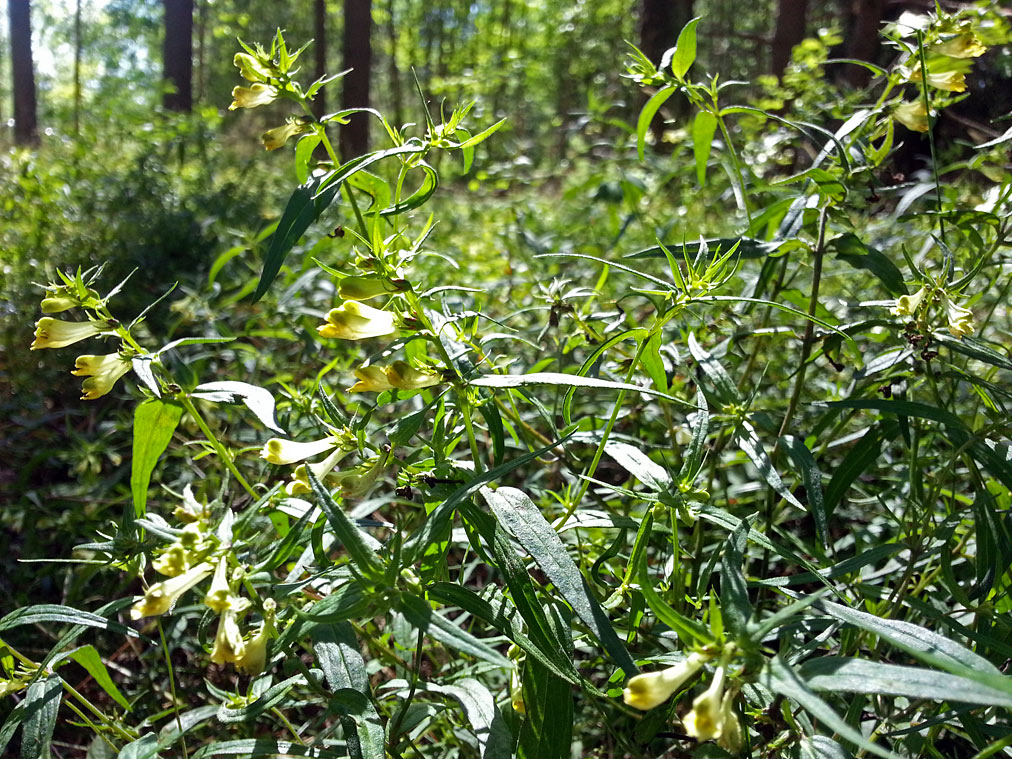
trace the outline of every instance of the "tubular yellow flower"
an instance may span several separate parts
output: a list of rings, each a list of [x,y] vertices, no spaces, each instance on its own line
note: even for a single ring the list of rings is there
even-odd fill
[[[65,296],[50,295],[41,301],[41,311],[46,314],[59,313],[70,309],[80,305],[77,299]]]
[[[265,82],[269,81],[272,75],[271,69],[257,58],[247,53],[236,53],[233,60],[234,65],[239,68],[242,76],[249,81],[254,82]]]
[[[927,132],[929,129],[929,123],[926,109],[923,102],[916,102],[902,103],[893,110],[893,118],[912,131]]]
[[[328,437],[323,439],[303,443],[275,438],[268,440],[261,452],[261,456],[271,464],[286,465],[296,463],[331,450],[337,446],[339,441],[333,437]]]
[[[694,652],[677,665],[658,672],[641,674],[631,678],[623,692],[623,697],[626,704],[645,711],[652,709],[664,702],[700,669],[709,657]]]
[[[278,98],[278,92],[275,87],[260,83],[255,83],[249,88],[238,86],[233,89],[232,93],[233,101],[229,106],[229,110],[235,110],[241,108],[252,108],[271,103]]]
[[[227,574],[228,565],[227,557],[222,556],[219,560],[209,589],[204,598],[204,604],[220,615],[229,604],[230,589]]]
[[[443,380],[442,375],[437,372],[415,369],[405,362],[398,360],[385,370],[386,376],[390,384],[396,388],[406,390],[415,390],[440,384]]]
[[[349,392],[357,393],[368,392],[381,392],[392,389],[394,387],[388,380],[386,371],[382,367],[376,366],[365,366],[354,370],[354,376],[359,380],[349,388]]]
[[[718,745],[733,754],[737,754],[741,750],[743,742],[743,736],[739,720],[734,708],[734,702],[737,695],[735,688],[731,688],[724,694],[721,704],[720,720],[722,727],[721,733],[717,740]]]
[[[510,690],[511,706],[514,711],[522,715],[526,715],[526,708],[523,697],[522,686],[519,672],[515,666],[511,671],[510,680]]]
[[[267,131],[261,135],[261,139],[264,145],[265,149],[269,151],[278,149],[284,146],[290,137],[306,132],[309,128],[309,125],[295,120],[290,120],[283,125]]]
[[[327,323],[317,328],[321,337],[351,340],[359,340],[390,335],[395,332],[395,318],[393,313],[379,310],[355,301],[347,301],[339,307],[331,310],[327,316]]]
[[[233,663],[238,661],[244,656],[246,645],[241,633],[238,622],[238,615],[249,607],[250,603],[248,599],[234,596],[230,596],[226,606],[219,617],[219,623],[211,655],[211,661],[218,664]]]
[[[393,289],[385,279],[375,276],[350,276],[344,278],[340,281],[338,295],[344,300],[364,301],[374,298],[392,291]]]
[[[946,303],[948,323],[948,330],[953,336],[961,338],[973,334],[975,328],[973,314],[970,310],[957,305],[946,296]]]
[[[265,599],[264,604],[264,618],[256,633],[245,643],[244,653],[235,662],[238,670],[248,675],[260,674],[265,669],[267,648],[270,639],[275,636],[274,623],[276,604],[272,599]]]
[[[952,70],[933,72],[929,70],[927,74],[927,80],[929,85],[941,90],[955,92],[964,92],[966,89],[964,72]],[[922,81],[921,70],[918,68],[912,71],[909,78],[910,82],[918,82]]]
[[[209,562],[202,562],[180,575],[150,586],[142,597],[138,598],[130,610],[131,619],[136,620],[149,616],[156,616],[166,613],[180,596],[212,573],[214,565]]]
[[[694,699],[692,709],[682,721],[687,733],[698,741],[702,742],[719,738],[723,734],[725,716],[722,707],[726,671],[724,666],[718,667],[711,685],[701,694]]]
[[[89,377],[82,384],[82,400],[93,400],[103,396],[111,390],[117,381],[131,369],[131,361],[117,353],[98,356],[92,355],[79,356],[76,360],[75,369],[70,373],[76,376],[82,376]]]
[[[319,463],[299,466],[294,471],[292,480],[285,485],[285,493],[291,497],[312,492],[307,473],[307,468],[313,473],[317,480],[322,481],[351,450],[344,448],[337,448],[328,457]]]
[[[104,322],[93,320],[81,322],[72,322],[60,320],[49,317],[42,317],[36,324],[35,339],[30,347],[31,350],[46,348],[62,348],[78,342],[92,336],[109,331],[109,327]]]
[[[152,567],[159,573],[168,577],[176,577],[185,573],[190,567],[186,551],[182,544],[178,543],[174,543],[167,548],[163,553],[152,561]]]
[[[910,317],[915,315],[928,291],[923,285],[922,288],[912,295],[903,295],[898,298],[896,304],[889,310],[893,315]]]
[[[951,39],[937,44],[930,49],[931,53],[962,59],[980,57],[988,49],[971,32],[958,35]]]

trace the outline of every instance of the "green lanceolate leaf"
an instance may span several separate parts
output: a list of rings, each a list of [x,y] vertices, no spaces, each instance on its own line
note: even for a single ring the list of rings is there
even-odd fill
[[[648,101],[640,113],[637,124],[637,149],[639,158],[642,162],[644,157],[647,132],[653,119],[663,104],[678,90],[674,87],[665,87],[654,94]]]
[[[767,664],[760,678],[760,682],[772,691],[792,700],[803,708],[812,716],[846,740],[859,746],[885,759],[899,759],[897,755],[868,740],[859,732],[848,724],[824,701],[810,689],[806,685],[790,667],[778,656]]]
[[[803,506],[792,493],[783,481],[761,443],[755,429],[749,421],[742,421],[737,438],[738,445],[756,467],[763,478],[777,494],[789,503],[798,508],[804,510]]]
[[[780,438],[780,444],[791,459],[794,465],[801,473],[809,512],[812,516],[817,536],[824,547],[828,545],[828,518],[824,502],[822,486],[822,475],[812,454],[801,439],[788,435]]]
[[[138,518],[145,515],[148,489],[152,472],[158,460],[167,447],[182,416],[183,409],[180,405],[158,399],[149,399],[139,404],[135,411],[133,426],[133,442],[130,486],[133,498],[134,514]]]
[[[320,482],[308,466],[307,475],[319,506],[326,516],[336,536],[345,548],[351,560],[364,575],[371,578],[377,578],[383,574],[383,563],[379,556],[365,540],[359,529],[344,512],[340,505],[336,503],[328,491]]]
[[[707,111],[699,111],[694,119],[692,131],[693,149],[696,166],[697,180],[701,187],[705,185],[707,165],[718,123],[715,115]]]
[[[509,661],[490,646],[437,613],[429,606],[428,602],[415,596],[401,595],[397,605],[399,609],[413,626],[432,638],[452,648],[501,667],[511,666]]]
[[[102,690],[126,711],[131,711],[129,704],[112,679],[97,650],[91,645],[85,645],[65,655],[83,667]]]
[[[275,415],[275,400],[272,394],[264,388],[247,383],[235,381],[220,381],[201,384],[194,389],[190,396],[212,402],[232,404],[242,403],[252,412],[262,424],[270,430],[283,435],[287,434],[283,428],[277,423]]]
[[[371,700],[364,693],[347,687],[336,692],[329,701],[329,710],[338,715],[344,728],[348,749],[348,755],[353,759],[386,759],[385,742],[385,731]]]
[[[672,483],[671,475],[662,467],[649,458],[645,453],[631,444],[615,441],[607,441],[605,448],[606,453],[624,468],[628,472],[654,492],[662,492],[668,489]]]
[[[124,746],[117,755],[117,759],[154,759],[158,756],[160,748],[157,737],[154,733],[145,733],[136,740]]]
[[[701,346],[696,339],[694,333],[689,333],[687,343],[690,353],[703,371],[718,400],[725,405],[734,403],[742,400],[736,386],[721,363]]]
[[[518,759],[570,759],[572,748],[572,734],[574,713],[571,686],[554,675],[535,661],[527,660],[524,665],[524,671],[522,680],[523,698],[526,715],[520,730],[517,754]]]
[[[827,249],[835,253],[837,257],[855,268],[867,271],[877,278],[891,295],[898,297],[907,294],[907,289],[902,271],[891,260],[880,251],[863,243],[856,235],[848,233],[834,239],[827,244]]]
[[[707,628],[683,615],[664,601],[654,588],[654,580],[650,577],[646,564],[645,551],[640,562],[639,577],[640,589],[649,607],[661,622],[674,631],[684,646],[694,646],[698,643],[708,644],[713,642],[713,636]]]
[[[44,604],[21,608],[4,616],[0,621],[0,632],[16,627],[26,625],[37,625],[42,624],[48,627],[53,623],[68,624],[104,629],[114,632],[139,637],[137,632],[119,623],[95,614],[59,605]]]
[[[482,494],[496,518],[531,555],[583,622],[589,628],[628,677],[638,674],[638,668],[615,632],[606,614],[595,597],[555,531],[529,497],[519,489],[505,487],[496,490],[484,489]]]
[[[52,674],[38,679],[28,687],[23,704],[24,710],[22,725],[22,734],[21,759],[50,759],[51,754],[50,748],[62,695],[63,683],[59,676]]]
[[[721,586],[720,591],[721,611],[728,630],[735,635],[744,634],[752,614],[752,606],[748,596],[743,568],[744,562],[744,552],[750,527],[747,520],[743,520],[725,542],[723,558],[721,565]]]
[[[872,426],[849,451],[834,473],[824,492],[823,507],[828,520],[842,500],[844,495],[850,487],[879,457],[883,441],[899,431],[899,424],[890,420],[889,423]]]
[[[696,55],[696,28],[702,17],[696,17],[689,21],[682,29],[679,34],[674,52],[671,57],[670,64],[671,69],[676,78],[682,79],[695,61]]]
[[[325,177],[317,177],[310,180],[296,189],[290,198],[270,242],[259,281],[252,297],[253,303],[261,299],[276,278],[289,252],[311,225],[334,200],[340,188],[339,182],[320,193]]]
[[[234,709],[225,704],[220,705],[217,714],[218,720],[224,723],[254,722],[261,714],[282,702],[296,685],[305,682],[303,675],[299,674],[275,684],[246,706]]]
[[[286,759],[290,757],[308,757],[314,759],[336,759],[347,757],[347,752],[324,749],[317,746],[307,746],[271,738],[259,738],[217,742],[202,747],[190,756],[194,759],[211,759],[215,757],[235,757],[239,759]]]
[[[442,693],[453,698],[459,702],[477,740],[479,753],[483,759],[510,759],[513,755],[513,737],[489,690],[480,682],[472,678],[465,678],[446,686],[428,686],[428,690]]]
[[[310,634],[313,645],[313,652],[317,663],[323,671],[328,684],[332,691],[349,688],[368,694],[369,690],[368,676],[363,658],[360,652],[360,645],[350,624],[346,622],[336,622],[331,624],[321,624],[316,626]]]
[[[513,388],[531,385],[554,385],[578,388],[609,389],[631,391],[662,398],[683,405],[688,405],[686,401],[651,388],[627,383],[553,372],[538,372],[519,375],[484,375],[469,381],[469,385],[496,388]]]
[[[797,672],[810,688],[820,691],[872,694],[951,702],[1012,707],[1012,693],[996,689],[960,676],[921,668],[895,665],[858,659],[828,656],[806,661]]]

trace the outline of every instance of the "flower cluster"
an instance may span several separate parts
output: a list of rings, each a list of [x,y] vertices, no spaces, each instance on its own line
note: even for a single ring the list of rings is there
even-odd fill
[[[973,314],[970,309],[960,306],[953,301],[951,295],[941,288],[925,285],[913,294],[900,296],[890,311],[894,315],[911,319],[920,324],[929,325],[930,305],[937,302],[945,309],[948,331],[955,337],[961,338],[973,334],[975,327]]]

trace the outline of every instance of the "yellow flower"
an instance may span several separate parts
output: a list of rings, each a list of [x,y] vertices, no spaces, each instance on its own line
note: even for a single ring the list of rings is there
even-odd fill
[[[183,502],[174,509],[173,516],[182,522],[190,524],[197,522],[208,517],[209,514],[207,506],[197,501],[192,492],[192,487],[188,484],[184,487],[183,494]]]
[[[317,328],[321,337],[357,340],[392,335],[395,331],[395,317],[393,313],[379,310],[355,301],[347,301],[339,307],[331,310],[327,315],[327,323]]]
[[[711,685],[701,694],[694,699],[692,709],[683,720],[683,724],[688,734],[700,742],[721,738],[725,725],[725,715],[722,705],[724,690],[724,682],[726,674],[725,667],[718,667]]]
[[[339,285],[339,296],[344,300],[364,301],[374,298],[392,291],[387,280],[374,276],[350,276],[342,279]]]
[[[939,71],[933,72],[929,70],[927,74],[927,78],[928,84],[938,89],[953,92],[964,92],[966,89],[964,72],[955,70]],[[922,81],[921,69],[916,68],[910,73],[909,80],[912,82],[918,82]]]
[[[225,610],[229,603],[230,590],[227,573],[228,566],[227,557],[222,556],[219,560],[210,586],[204,598],[204,604],[219,614]]]
[[[235,110],[241,108],[252,108],[271,103],[278,98],[278,92],[275,87],[259,83],[255,83],[249,88],[238,86],[233,89],[232,93],[233,101],[229,106],[229,110]]]
[[[152,567],[159,573],[168,577],[175,577],[184,574],[190,567],[187,552],[181,543],[174,543],[167,548],[163,553],[152,561]]]
[[[244,657],[246,645],[240,630],[238,622],[238,615],[250,607],[250,603],[248,599],[230,595],[223,610],[220,615],[218,627],[211,655],[211,661],[218,664],[235,663]]]
[[[274,599],[265,599],[263,611],[264,618],[258,630],[245,644],[244,653],[235,661],[237,669],[248,675],[260,674],[265,669],[267,648],[269,641],[274,635],[274,621],[276,606]]]
[[[970,310],[957,305],[945,297],[949,331],[953,336],[961,338],[972,334],[975,328],[973,314]]]
[[[70,374],[88,377],[82,384],[82,400],[93,400],[103,396],[109,392],[118,380],[131,369],[131,361],[117,353],[99,356],[89,355],[80,356],[76,359],[75,368]]]
[[[526,707],[524,702],[520,675],[516,666],[511,670],[510,681],[510,690],[511,706],[514,711],[522,715],[526,715]]]
[[[405,362],[398,360],[385,370],[388,381],[395,388],[406,390],[415,390],[440,384],[444,380],[440,373],[428,370],[419,370],[415,369]]]
[[[931,48],[930,53],[938,54],[961,59],[980,57],[988,49],[972,33],[964,33],[956,36],[946,41],[937,44]]]
[[[365,366],[354,370],[354,376],[359,380],[349,388],[349,392],[357,393],[368,392],[381,392],[392,389],[394,386],[388,381],[386,370],[378,366]]]
[[[734,708],[734,701],[737,694],[733,687],[724,694],[721,704],[720,722],[722,726],[721,733],[717,740],[717,744],[722,748],[733,754],[740,752],[743,742],[743,736],[740,723]]]
[[[209,562],[202,562],[180,575],[150,586],[142,597],[138,598],[130,610],[131,619],[136,620],[149,616],[156,616],[166,613],[173,605],[180,596],[208,576],[214,570],[214,566]]]
[[[922,286],[922,288],[912,295],[903,295],[898,298],[896,304],[889,310],[893,315],[900,316],[915,316],[927,292],[926,287]]]
[[[43,313],[48,314],[57,313],[65,311],[80,305],[78,299],[66,296],[51,295],[41,300],[41,309]]]
[[[925,106],[921,101],[914,102],[902,103],[893,110],[893,117],[904,126],[913,131],[926,132],[929,130],[929,123]]]
[[[111,330],[105,322],[93,320],[81,322],[72,322],[60,320],[49,317],[42,317],[36,324],[35,339],[29,349],[34,350],[45,348],[61,348],[78,342],[87,338]]]
[[[236,53],[233,60],[234,65],[239,68],[242,76],[249,81],[254,82],[268,82],[272,77],[272,69],[254,56],[246,53]]]
[[[274,465],[289,465],[326,452],[338,446],[340,441],[332,436],[318,440],[303,443],[275,438],[268,440],[261,452],[261,457]]]
[[[658,672],[640,674],[631,678],[623,692],[623,697],[626,704],[645,711],[652,709],[664,702],[701,668],[708,657],[698,653],[693,653],[677,665]]]
[[[283,125],[267,131],[261,135],[261,139],[264,145],[265,149],[269,151],[278,149],[284,146],[290,137],[301,134],[309,130],[309,124],[295,119],[290,119]]]

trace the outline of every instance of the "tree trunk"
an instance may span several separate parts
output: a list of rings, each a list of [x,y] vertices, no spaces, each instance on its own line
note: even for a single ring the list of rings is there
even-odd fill
[[[876,62],[880,45],[880,28],[885,4],[884,0],[853,0],[850,10],[848,27],[845,41],[846,57],[873,63]],[[865,68],[857,65],[849,65],[844,70],[845,80],[854,87],[865,87],[868,83],[872,73]]]
[[[74,93],[73,126],[74,135],[78,135],[80,131],[80,116],[82,99],[81,78],[82,38],[82,0],[76,0],[74,27],[74,55],[73,80]]]
[[[30,145],[38,142],[37,123],[37,105],[31,41],[30,0],[8,0],[9,20],[9,31],[11,43],[11,61],[13,84],[14,138],[16,143],[22,145]]]
[[[372,22],[371,13],[371,0],[344,0],[343,68],[353,70],[343,78],[341,109],[370,107],[371,37]],[[369,119],[367,114],[353,114],[347,125],[342,126],[340,136],[341,159],[346,161],[366,153],[369,147],[369,137],[368,133]]]
[[[206,97],[207,79],[207,68],[206,64],[207,48],[207,39],[206,41],[209,7],[208,0],[195,0],[196,4],[197,24],[197,55],[196,78],[196,94],[195,99],[198,104],[203,103]]]
[[[778,12],[775,31],[772,42],[771,59],[771,70],[773,74],[779,77],[783,74],[790,62],[792,49],[803,40],[805,35],[808,4],[808,0],[779,0]]]
[[[164,79],[170,87],[163,96],[163,106],[168,110],[180,112],[190,112],[192,108],[193,0],[163,0],[164,14],[164,32],[163,55]]]
[[[314,12],[314,81],[326,75],[327,65],[326,0],[314,0],[313,6]],[[313,114],[319,119],[326,115],[326,88],[321,88],[315,95],[311,105]]]
[[[387,8],[389,17],[387,27],[388,39],[390,47],[389,69],[388,74],[390,81],[392,103],[394,118],[394,125],[400,127],[404,120],[403,107],[403,99],[401,79],[397,61],[398,38],[395,15],[395,0],[388,0]]]

